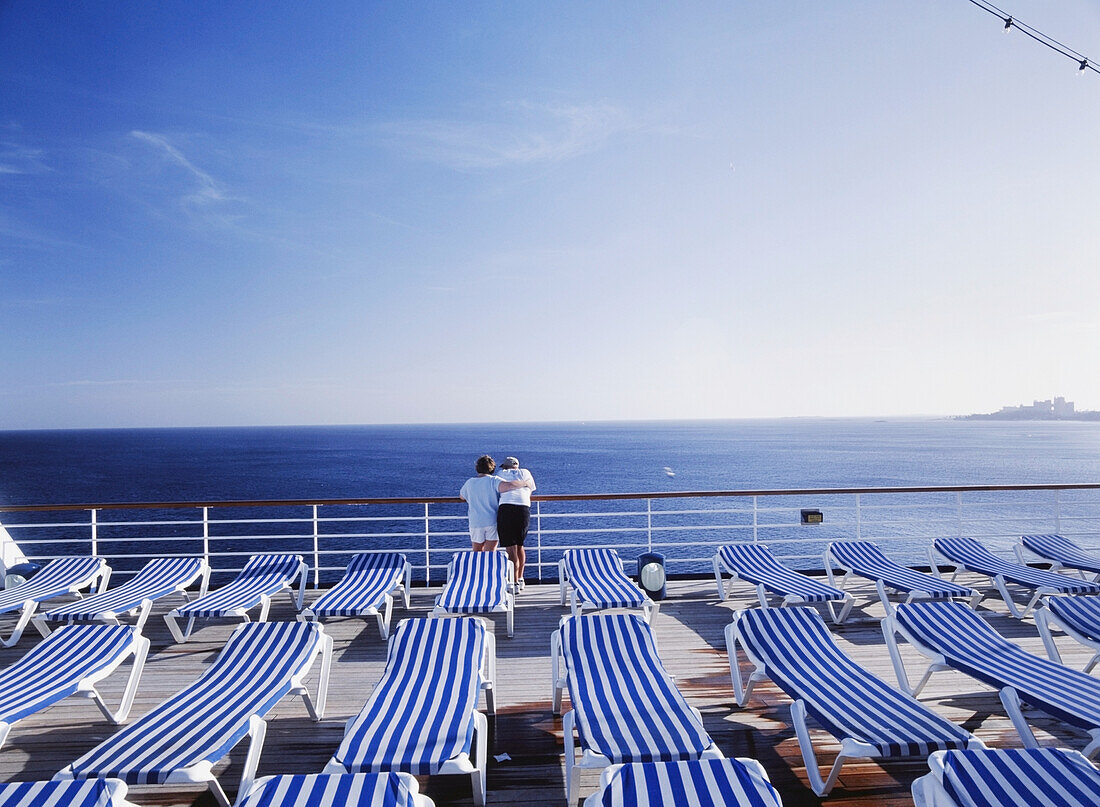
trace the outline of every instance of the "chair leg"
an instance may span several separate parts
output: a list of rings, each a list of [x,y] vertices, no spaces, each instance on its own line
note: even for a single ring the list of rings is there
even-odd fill
[[[1000,700],[1018,733],[1025,748],[1038,748],[1039,744],[1022,713],[1021,704],[1018,694],[1013,687],[1005,687],[999,691]]]
[[[576,713],[572,710],[563,717],[563,734],[565,757],[565,780],[566,798],[568,807],[575,807],[577,800],[577,787],[575,765],[575,747],[573,733]]]
[[[738,638],[735,614],[735,620],[727,625],[724,632],[726,641],[728,659],[730,664],[731,682],[734,690],[736,702],[740,706],[744,706],[751,696],[755,683],[766,678],[765,673],[758,665],[750,675],[747,683],[742,683],[738,660],[737,647]]]
[[[561,679],[561,666],[562,662],[560,641],[560,631],[554,631],[551,637],[551,666],[552,680],[551,684],[552,690],[552,714],[556,716],[561,715],[563,688],[559,683]]]
[[[305,686],[301,686],[301,695],[310,717],[316,723],[323,718],[327,702],[327,696],[331,672],[333,649],[333,640],[331,636],[323,633],[321,637],[321,646],[320,650],[322,657],[318,685],[317,695],[315,701],[311,698]]]
[[[384,616],[381,614],[378,615],[380,633],[382,640],[387,640],[392,617],[393,601],[392,596],[388,595],[385,598]]]
[[[471,774],[473,803],[478,807],[485,807],[487,787],[487,770],[488,744],[489,740],[487,720],[484,714],[475,711],[474,716],[475,752],[476,756],[475,769]]]
[[[805,718],[806,714],[804,702],[796,699],[791,705],[792,720],[799,743],[811,788],[819,796],[826,796],[834,786],[839,775],[840,770],[847,758],[843,752],[838,755],[827,777],[822,779],[815,753],[812,746]]]
[[[722,574],[720,566],[720,560],[718,555],[716,553],[712,563],[720,601],[725,601],[727,598]]]
[[[1035,612],[1035,622],[1048,655],[1051,660],[1056,663],[1061,664],[1062,660],[1053,635],[1049,621],[1049,612],[1045,609],[1041,609]]]
[[[267,725],[265,720],[253,714],[249,721],[249,746],[243,769],[237,795],[242,796],[250,790],[255,777],[261,753],[265,742]],[[211,784],[212,790],[216,779]]]
[[[174,610],[163,617],[175,642],[181,644],[186,642],[191,630],[188,630],[186,634],[181,631],[176,620],[177,616]]]
[[[46,619],[44,614],[39,614],[33,619],[31,624],[35,627],[42,638],[48,638],[52,631]]]
[[[21,637],[26,627],[29,623],[38,604],[33,601],[29,600],[24,602],[16,625],[12,633],[7,640],[0,639],[0,643],[3,647],[8,648],[15,646]]]
[[[143,670],[150,644],[148,639],[138,635],[135,640],[134,656],[131,669],[119,709],[113,713],[106,705],[98,691],[94,686],[90,688],[89,693],[100,710],[112,724],[119,725],[125,722],[132,707]]]

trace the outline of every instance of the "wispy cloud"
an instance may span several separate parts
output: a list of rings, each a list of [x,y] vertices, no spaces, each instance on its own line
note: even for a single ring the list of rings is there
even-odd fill
[[[193,163],[174,145],[164,135],[137,130],[132,130],[130,136],[151,146],[160,152],[170,162],[184,169],[192,181],[193,189],[182,198],[185,204],[201,207],[231,200],[222,183]]]
[[[505,107],[495,120],[472,120],[438,119],[394,121],[375,125],[374,129],[390,146],[407,151],[417,158],[461,169],[483,169],[554,162],[572,158],[600,148],[616,133],[628,128],[628,118],[621,109],[608,105],[543,105],[521,103]]]
[[[45,152],[39,148],[25,146],[14,142],[0,142],[0,175],[11,175],[40,174],[49,171],[49,167],[44,160]]]

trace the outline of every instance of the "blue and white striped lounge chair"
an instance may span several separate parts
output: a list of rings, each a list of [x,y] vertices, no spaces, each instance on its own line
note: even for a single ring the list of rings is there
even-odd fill
[[[297,609],[301,610],[304,598],[307,567],[300,555],[271,554],[253,556],[233,581],[221,588],[173,610],[164,616],[175,642],[182,643],[189,640],[196,618],[242,618],[248,623],[248,611],[257,606],[261,608],[256,621],[265,622],[269,610],[271,597],[282,591],[288,591]],[[187,618],[186,629],[182,632],[176,620]],[[295,578],[300,582],[296,599],[292,587]]]
[[[432,616],[460,616],[489,614],[502,612],[506,614],[508,637],[514,636],[514,592],[512,588],[513,568],[511,560],[501,551],[483,552],[462,551],[454,554],[448,566],[447,583],[436,601]]]
[[[106,588],[111,572],[110,568],[103,559],[95,557],[68,557],[56,559],[47,564],[27,581],[13,588],[0,591],[0,614],[19,611],[17,622],[8,639],[0,639],[0,645],[11,648],[18,642],[40,603],[67,594],[78,595],[81,588],[94,584],[98,591]]]
[[[240,790],[247,793],[255,773],[266,732],[264,717],[286,694],[300,694],[313,721],[320,720],[324,712],[332,655],[332,640],[318,623],[276,622],[239,625],[209,668],[192,684],[118,732],[58,773],[54,779],[118,778],[130,784],[206,783],[219,805],[229,807],[229,802],[212,769],[247,735],[250,739]],[[312,699],[302,681],[320,652],[322,661],[316,701]]]
[[[726,600],[729,595],[723,580],[723,572],[732,575],[730,584],[739,579],[755,585],[758,599],[762,608],[769,607],[767,597],[768,592],[783,598],[782,606],[818,603],[826,603],[834,623],[842,623],[849,614],[854,601],[851,594],[784,566],[774,556],[765,544],[744,543],[721,546],[713,559],[714,572],[721,601]],[[839,616],[833,605],[840,600],[842,604]]]
[[[1094,654],[1085,667],[1083,672],[1090,673],[1100,660],[1100,596],[1051,596],[1046,601],[1045,605],[1035,611],[1035,621],[1050,659],[1058,663],[1063,663],[1057,647],[1052,629],[1056,627],[1081,644],[1093,650]]]
[[[1021,564],[1026,564],[1024,549],[1051,563],[1051,571],[1057,572],[1064,568],[1079,570],[1083,577],[1085,573],[1091,574],[1093,580],[1100,579],[1100,557],[1086,552],[1070,539],[1057,534],[1044,534],[1042,535],[1024,535],[1015,547],[1016,554]]]
[[[209,577],[209,567],[202,558],[161,558],[149,561],[133,578],[117,588],[101,592],[86,598],[37,614],[34,618],[34,625],[44,637],[50,634],[49,622],[63,622],[67,623],[104,621],[113,624],[120,624],[120,617],[139,612],[135,627],[140,631],[144,626],[155,600],[177,593],[189,600],[185,589],[201,577],[200,596],[205,595]]]
[[[116,725],[125,721],[132,705],[149,647],[149,641],[130,626],[102,625],[80,625],[63,628],[38,644],[28,653],[0,673],[0,746],[4,742],[13,724],[72,695],[78,694],[92,699],[108,720]],[[131,656],[133,660],[131,672],[118,711],[111,711],[95,686]]]
[[[754,609],[737,612],[725,631],[732,681],[738,705],[746,705],[755,683],[769,677],[792,699],[791,714],[812,790],[821,797],[834,787],[842,765],[852,758],[891,758],[925,756],[935,750],[982,746],[978,738],[934,713],[911,696],[904,695],[851,660],[838,648],[818,611],[802,607],[786,609]],[[826,778],[822,778],[806,723],[807,712],[822,727],[841,741],[841,750]],[[738,645],[755,666],[746,685],[742,683],[737,654]]]
[[[584,807],[674,807],[689,804],[693,807],[782,807],[781,800],[760,763],[750,758],[724,758],[615,765],[605,769],[601,776],[600,789],[585,800]]]
[[[128,789],[126,784],[116,779],[96,779],[84,781],[61,781],[13,782],[0,785],[0,807],[138,807],[125,798]]]
[[[937,552],[956,566],[952,579],[959,571],[963,570],[988,576],[1004,600],[1012,616],[1023,619],[1037,605],[1041,597],[1052,594],[1100,594],[1100,585],[998,558],[976,540],[968,537],[937,538],[928,552],[934,569],[937,565],[936,558]],[[1031,589],[1035,592],[1021,611],[1005,585],[1010,582]]]
[[[340,617],[365,617],[374,616],[377,620],[382,639],[387,639],[391,620],[394,594],[402,595],[406,611],[408,607],[411,583],[411,567],[405,556],[399,553],[361,553],[353,556],[341,581],[299,614],[300,620]]]
[[[568,591],[571,612],[575,617],[585,610],[621,609],[642,609],[647,622],[651,622],[659,610],[659,604],[648,597],[645,592],[626,575],[622,562],[614,549],[568,549],[559,563],[560,605],[566,605]]]
[[[326,767],[325,773],[347,773],[399,771],[415,775],[457,774],[471,776],[474,803],[481,807],[485,804],[488,727],[486,716],[477,710],[480,689],[486,689],[488,710],[493,711],[492,693],[495,674],[495,645],[483,619],[402,619],[389,640],[386,669],[360,713],[348,722],[339,748]]]
[[[238,798],[235,807],[434,807],[434,801],[420,794],[417,780],[407,773],[387,772],[380,773],[284,775],[264,777],[256,781],[248,793]]]
[[[1001,701],[1026,748],[1038,747],[1037,741],[1022,714],[1021,701],[1089,733],[1091,739],[1084,752],[1088,757],[1100,750],[1100,680],[1025,651],[999,634],[978,614],[953,602],[926,602],[901,605],[894,615],[884,620],[883,628],[900,687],[918,694],[933,672],[941,669],[954,668],[998,690]],[[916,687],[910,687],[897,642],[897,635],[902,636],[917,650],[932,662]]]
[[[564,617],[552,638],[553,712],[560,714],[563,688],[567,684],[573,708],[563,719],[567,803],[576,805],[578,782],[577,768],[603,768],[612,764],[718,758],[723,756],[704,728],[699,712],[687,703],[660,661],[651,627],[636,614],[612,613]],[[580,761],[576,758],[575,727],[579,741]]]
[[[1100,772],[1080,753],[1063,749],[1043,748],[1039,749],[983,749],[937,752],[929,758],[930,773],[913,781],[912,792],[916,807],[1074,807],[1100,804]]]
[[[861,576],[874,582],[881,602],[887,614],[892,613],[893,607],[887,595],[888,588],[906,595],[906,602],[922,599],[968,598],[971,608],[976,608],[982,597],[980,592],[901,565],[888,558],[874,542],[861,541],[839,541],[830,543],[824,555],[824,562],[830,584],[843,590],[848,579],[852,574]],[[847,572],[838,584],[835,578],[834,565]]]

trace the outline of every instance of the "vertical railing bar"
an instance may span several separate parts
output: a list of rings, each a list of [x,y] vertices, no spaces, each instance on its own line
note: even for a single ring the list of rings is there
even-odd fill
[[[651,553],[652,549],[652,499],[646,499],[647,507],[647,551]]]
[[[97,514],[98,510],[95,508],[91,508],[91,553],[93,557],[98,556],[98,531]]]
[[[314,575],[313,586],[314,590],[319,589],[319,573],[320,569],[319,546],[319,524],[318,515],[319,505],[315,504],[312,507],[313,539],[313,557]]]
[[[203,557],[208,567],[211,565],[210,559],[209,542],[209,506],[202,507],[203,529]]]
[[[429,537],[430,533],[429,510],[429,503],[424,502],[424,535],[425,541],[424,545],[425,553],[425,587],[430,586],[430,546]]]
[[[1053,491],[1054,495],[1054,533],[1061,533],[1061,523],[1060,519],[1061,515],[1060,510],[1060,491],[1056,489]]]
[[[541,502],[535,501],[536,517],[537,558],[538,579],[541,584],[543,578],[542,557],[542,543],[541,520]]]
[[[964,537],[963,530],[963,510],[962,491],[956,491],[956,503],[958,527],[958,534],[960,537]]]
[[[856,523],[855,526],[856,540],[861,540],[861,495],[857,493],[855,494],[855,519]]]
[[[752,498],[753,506],[753,543],[759,543],[758,529],[759,525],[758,520],[758,497],[754,495]]]

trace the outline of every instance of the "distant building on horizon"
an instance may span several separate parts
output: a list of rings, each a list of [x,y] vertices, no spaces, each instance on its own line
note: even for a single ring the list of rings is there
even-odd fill
[[[1057,396],[1052,399],[1044,400],[1036,400],[1030,405],[1006,406],[995,413],[966,415],[966,419],[1028,420],[1050,420],[1069,419],[1092,420],[1100,419],[1100,412],[1076,410],[1074,402],[1068,401],[1063,396]]]

